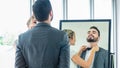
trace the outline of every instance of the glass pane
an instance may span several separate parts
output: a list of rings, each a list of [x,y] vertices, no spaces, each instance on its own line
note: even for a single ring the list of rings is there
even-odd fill
[[[52,5],[53,13],[53,19],[51,25],[54,27],[59,29],[59,20],[64,19],[62,18],[63,16],[63,9],[62,4],[63,6],[62,0],[50,0]]]
[[[29,0],[24,0],[26,1],[22,0],[17,1],[19,0],[11,0],[13,1],[7,0],[0,0],[0,6],[1,10],[0,15],[1,20],[0,24],[3,24],[1,25],[0,26],[0,35],[8,34],[17,35],[22,32],[25,31],[27,26],[26,27],[26,23],[29,17],[30,13],[29,14],[30,10],[30,7]]]
[[[30,0],[0,0],[0,10],[1,8],[0,15],[0,22],[1,20],[0,25],[1,23],[0,28],[0,68],[14,68],[15,52],[15,47],[14,49],[13,44],[16,39],[16,36],[17,38],[19,34],[25,31],[26,31],[27,26],[26,24],[28,19],[30,15],[30,3],[29,5],[30,1],[29,3]]]
[[[112,4],[111,0],[94,0],[94,15],[95,19],[100,19],[101,18],[108,19],[112,19]]]
[[[89,19],[90,17],[90,2],[89,1],[91,0],[68,0],[68,19]]]

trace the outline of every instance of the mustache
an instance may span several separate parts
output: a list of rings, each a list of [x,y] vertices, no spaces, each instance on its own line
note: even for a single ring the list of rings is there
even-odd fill
[[[88,38],[93,37],[95,37],[93,35],[89,35]]]

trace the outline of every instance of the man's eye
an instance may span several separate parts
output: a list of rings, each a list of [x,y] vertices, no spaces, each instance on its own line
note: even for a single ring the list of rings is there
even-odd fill
[[[88,34],[90,34],[90,31],[88,31]]]
[[[93,31],[93,35],[94,34],[97,32]]]

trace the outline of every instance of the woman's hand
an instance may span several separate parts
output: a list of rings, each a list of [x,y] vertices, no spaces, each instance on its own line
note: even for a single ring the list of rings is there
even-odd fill
[[[99,47],[98,46],[94,46],[93,48],[92,46],[92,51],[96,52],[99,51]]]
[[[81,52],[82,50],[82,52],[86,50],[87,48],[87,46],[86,45],[82,45],[80,49]]]

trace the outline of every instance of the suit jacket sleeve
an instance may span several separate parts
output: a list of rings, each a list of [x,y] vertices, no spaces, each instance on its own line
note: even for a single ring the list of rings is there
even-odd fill
[[[64,35],[64,39],[63,40],[60,44],[62,45],[60,52],[60,56],[59,67],[57,68],[69,68],[70,66],[70,47],[67,35]]]
[[[16,50],[15,63],[15,68],[26,68],[26,64],[24,59],[22,51],[23,51],[22,47],[21,46],[21,41],[20,43],[21,40],[19,36],[18,44],[16,46]]]

